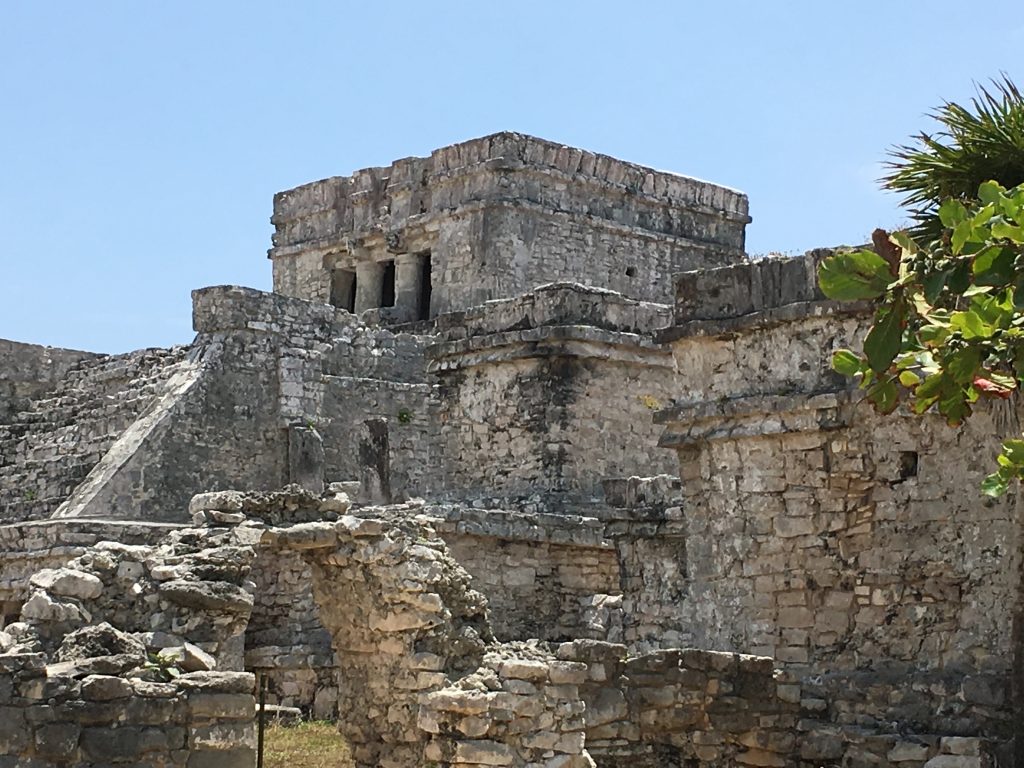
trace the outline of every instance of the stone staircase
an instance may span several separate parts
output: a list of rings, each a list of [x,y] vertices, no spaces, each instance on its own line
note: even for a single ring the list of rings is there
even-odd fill
[[[165,383],[185,359],[190,347],[181,346],[168,349],[146,349],[120,355],[106,355],[81,361],[69,370],[55,388],[0,425],[0,523],[42,519],[50,516],[99,461],[122,432],[149,408],[156,399]]]

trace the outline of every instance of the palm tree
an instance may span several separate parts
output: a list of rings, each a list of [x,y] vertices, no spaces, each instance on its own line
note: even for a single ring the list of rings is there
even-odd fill
[[[969,108],[949,101],[929,115],[943,126],[934,136],[923,132],[915,137],[916,143],[896,146],[888,152],[892,159],[885,164],[890,172],[880,180],[883,188],[903,194],[903,204],[908,208],[915,223],[910,232],[921,242],[929,242],[940,234],[941,228],[937,213],[939,204],[949,197],[965,200],[975,198],[982,182],[993,179],[1009,190],[1024,182],[1024,97],[1014,83],[1004,74],[1001,80],[993,80],[991,91],[979,85]]]

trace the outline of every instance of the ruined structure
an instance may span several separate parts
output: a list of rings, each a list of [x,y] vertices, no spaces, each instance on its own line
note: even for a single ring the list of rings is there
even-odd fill
[[[1015,409],[983,411],[958,432],[928,419],[876,416],[828,365],[833,349],[857,343],[867,326],[863,307],[826,302],[814,283],[819,254],[751,261],[743,253],[747,198],[732,190],[515,134],[499,134],[282,193],[274,199],[273,293],[221,286],[193,292],[195,339],[189,347],[107,356],[0,341],[0,756],[0,765],[252,765],[253,672],[268,677],[272,700],[338,721],[360,766],[849,766],[957,768],[1010,765],[1022,709],[1010,680],[1020,667],[1021,529],[1015,499],[983,500],[976,491],[1001,434],[1018,427]],[[164,649],[186,673],[168,682],[145,656]]]

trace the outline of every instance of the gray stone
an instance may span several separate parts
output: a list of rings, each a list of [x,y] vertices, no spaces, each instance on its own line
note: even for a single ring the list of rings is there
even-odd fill
[[[58,660],[64,662],[81,660],[96,657],[122,655],[137,659],[136,663],[141,663],[145,656],[146,647],[139,641],[112,626],[107,621],[102,623],[77,629],[65,636],[56,654]]]

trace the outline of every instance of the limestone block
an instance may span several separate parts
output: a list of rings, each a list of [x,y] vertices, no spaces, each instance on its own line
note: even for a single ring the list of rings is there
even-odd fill
[[[894,762],[914,761],[919,762],[927,760],[931,751],[927,744],[916,742],[902,740],[895,743],[892,748],[888,751],[886,756],[889,761]]]
[[[39,754],[50,759],[61,761],[66,761],[72,759],[77,751],[81,728],[77,723],[48,723],[38,727],[35,732],[35,747]]]
[[[938,755],[928,760],[922,768],[984,768],[985,764],[984,758],[980,756],[964,755]]]
[[[105,656],[126,655],[135,659],[135,663],[140,663],[144,660],[146,648],[139,640],[115,628],[105,621],[99,624],[81,628],[66,635],[56,653],[56,657],[59,661],[66,662]]]
[[[484,765],[505,766],[513,764],[515,757],[513,750],[508,746],[498,742],[486,740],[467,740],[456,743],[455,760],[457,762]]]
[[[56,596],[83,599],[93,599],[99,597],[103,590],[103,582],[95,575],[67,568],[44,569],[31,576],[30,583],[34,586],[47,591]]]
[[[22,707],[8,706],[0,706],[0,754],[13,755],[26,751],[29,745],[31,733],[25,719],[25,711]]]
[[[79,624],[86,623],[91,620],[90,614],[78,605],[68,602],[57,601],[46,592],[37,589],[21,608],[21,618],[28,621]]]
[[[83,680],[81,686],[81,694],[84,699],[90,701],[107,701],[129,697],[134,693],[130,681],[118,677],[101,675],[90,675]]]
[[[189,514],[211,510],[226,512],[242,512],[245,496],[243,492],[228,490],[196,494],[192,497],[189,504]]]
[[[251,611],[254,601],[252,596],[242,588],[228,582],[216,581],[193,582],[181,579],[161,583],[158,588],[161,595],[170,601],[183,607],[197,610],[220,611],[247,614]]]
[[[381,520],[360,518],[350,515],[344,515],[334,524],[339,534],[345,534],[355,537],[378,536],[382,535],[387,531],[389,526],[386,522]]]
[[[280,545],[298,549],[313,549],[334,546],[337,542],[337,535],[335,531],[334,524],[326,522],[312,522],[310,523],[301,523],[284,528],[279,528],[274,531],[279,537]]]

